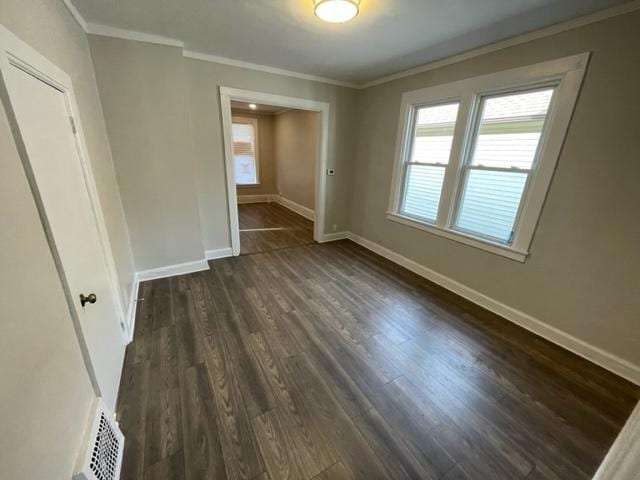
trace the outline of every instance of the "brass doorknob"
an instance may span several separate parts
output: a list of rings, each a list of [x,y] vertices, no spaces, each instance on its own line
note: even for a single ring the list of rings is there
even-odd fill
[[[80,294],[80,299],[82,307],[84,307],[86,303],[90,303],[92,304],[96,303],[97,299],[96,294],[92,293],[87,296],[83,295],[85,294]]]

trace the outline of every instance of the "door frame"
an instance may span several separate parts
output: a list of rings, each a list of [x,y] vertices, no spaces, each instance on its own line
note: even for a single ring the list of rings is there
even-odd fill
[[[316,156],[314,222],[314,241],[321,243],[325,241],[325,211],[326,169],[328,161],[328,149],[330,110],[330,103],[303,98],[285,96],[221,86],[220,91],[220,104],[222,119],[225,167],[227,186],[227,196],[232,253],[236,257],[240,252],[240,242],[237,200],[233,156],[232,121],[231,101],[236,101],[269,105],[287,108],[318,112],[320,116],[318,151]]]
[[[6,113],[15,144],[25,172],[43,228],[64,292],[75,332],[86,368],[96,395],[101,396],[100,390],[80,321],[75,297],[70,291],[64,268],[58,252],[47,215],[37,185],[31,163],[13,107],[11,85],[8,76],[9,69],[18,68],[61,92],[64,96],[71,129],[75,128],[75,144],[97,229],[106,267],[110,292],[117,311],[121,334],[124,343],[128,343],[129,337],[126,312],[123,305],[119,290],[119,283],[112,250],[89,156],[75,95],[70,76],[7,29],[0,24],[0,97]]]

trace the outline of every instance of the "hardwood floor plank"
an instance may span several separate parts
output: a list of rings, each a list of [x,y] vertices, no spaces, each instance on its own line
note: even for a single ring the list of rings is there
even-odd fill
[[[251,479],[264,471],[264,466],[243,400],[242,394],[237,381],[228,365],[231,360],[230,356],[221,339],[217,337],[207,337],[204,341],[204,352],[207,369],[214,392],[218,427],[227,475],[230,479]]]
[[[166,326],[153,330],[151,360],[149,378],[149,394],[147,410],[146,441],[146,447],[145,460],[147,465],[152,465],[182,450],[179,389],[177,366],[175,332],[173,326]],[[170,311],[163,309],[163,314],[170,317]]]
[[[252,421],[269,476],[274,479],[295,480],[310,478],[302,473],[304,469],[299,465],[300,459],[298,453],[290,443],[289,435],[286,434],[277,415],[276,410],[272,410],[256,417]]]
[[[138,477],[147,480],[182,480],[185,478],[184,471],[184,459],[182,451],[176,453],[151,465],[146,469],[144,477]]]
[[[225,480],[227,476],[220,441],[216,416],[214,394],[210,386],[208,375],[205,364],[199,364],[188,368],[181,373],[181,402],[184,442],[185,476],[186,480]]]
[[[389,478],[396,479],[415,479],[438,480],[424,469],[402,441],[398,433],[393,430],[374,408],[353,420],[374,451],[381,460],[389,472]]]
[[[312,479],[315,480],[351,480],[354,478],[349,475],[342,462],[338,462],[323,472],[322,472]]]

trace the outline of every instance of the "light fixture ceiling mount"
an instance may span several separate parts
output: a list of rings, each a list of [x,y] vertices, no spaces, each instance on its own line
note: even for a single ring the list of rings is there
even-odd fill
[[[314,0],[314,10],[317,17],[324,21],[332,23],[344,23],[351,20],[357,16],[359,12],[359,8],[360,0]]]

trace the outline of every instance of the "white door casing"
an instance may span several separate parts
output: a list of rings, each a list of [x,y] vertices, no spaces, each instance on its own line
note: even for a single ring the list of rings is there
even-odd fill
[[[0,26],[2,87],[0,91],[16,142],[66,295],[75,329],[86,366],[97,396],[101,396],[110,410],[114,411],[124,353],[126,336],[122,304],[116,288],[118,283],[99,205],[77,115],[69,77]],[[88,295],[92,293],[96,295],[97,303],[81,305],[80,294]]]

